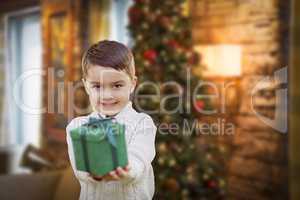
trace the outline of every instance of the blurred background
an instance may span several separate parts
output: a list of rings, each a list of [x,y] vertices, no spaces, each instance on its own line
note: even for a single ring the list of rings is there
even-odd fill
[[[167,0],[163,1],[137,0],[0,0],[0,7],[0,123],[0,199],[78,199],[79,186],[70,169],[65,138],[65,127],[72,118],[90,113],[88,100],[81,83],[81,55],[92,44],[102,39],[116,40],[129,46],[134,52],[139,82],[152,81],[159,84],[169,81],[175,81],[184,88],[183,94],[187,94],[187,80],[192,82],[205,81],[211,83],[194,95],[197,99],[187,105],[193,108],[191,113],[153,114],[157,127],[163,122],[168,123],[172,122],[181,123],[183,119],[196,120],[200,127],[214,127],[207,132],[201,132],[187,138],[170,134],[158,134],[156,144],[157,155],[153,163],[156,177],[156,191],[154,199],[300,199],[300,172],[299,99],[299,36],[300,23],[299,16],[300,3],[292,0]],[[156,108],[163,104],[170,109],[174,108],[175,99],[163,102],[160,98],[146,99],[135,99],[134,104],[138,103],[148,110]],[[136,94],[153,94],[153,87],[144,87]],[[174,93],[174,89],[161,87],[161,92],[165,95]],[[192,73],[192,78],[185,76],[189,69]],[[208,114],[202,110],[216,111]],[[179,135],[185,131],[180,127]]]

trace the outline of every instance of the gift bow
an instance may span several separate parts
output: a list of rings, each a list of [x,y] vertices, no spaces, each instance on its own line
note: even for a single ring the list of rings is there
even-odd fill
[[[112,127],[109,126],[105,127],[105,129],[103,137],[104,139],[106,135],[107,136],[109,143],[116,148],[117,147],[117,143],[113,134],[113,130]],[[93,124],[100,125],[97,123],[109,120],[113,120],[110,118],[105,118],[107,119],[100,118],[100,119],[98,118],[90,117],[88,122],[83,125],[86,126],[90,126],[95,125]]]

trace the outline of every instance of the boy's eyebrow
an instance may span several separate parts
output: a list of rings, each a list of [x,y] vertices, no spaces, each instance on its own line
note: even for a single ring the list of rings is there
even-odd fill
[[[119,80],[117,81],[111,83],[113,84],[122,83],[126,82],[123,80]],[[87,81],[91,84],[100,84],[100,82],[98,81]]]
[[[96,81],[86,81],[89,82],[91,84],[100,84],[100,82]]]
[[[124,80],[121,80],[113,82],[113,84],[122,83],[126,82]]]

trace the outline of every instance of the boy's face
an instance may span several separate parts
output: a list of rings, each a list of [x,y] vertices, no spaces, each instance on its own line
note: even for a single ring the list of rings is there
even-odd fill
[[[93,109],[105,115],[109,115],[111,116],[116,114],[122,110],[126,106],[130,99],[130,94],[134,89],[136,85],[136,77],[132,80],[126,72],[117,70],[109,67],[93,66],[88,69],[87,74],[86,80],[84,82],[85,88],[89,96],[90,101]]]

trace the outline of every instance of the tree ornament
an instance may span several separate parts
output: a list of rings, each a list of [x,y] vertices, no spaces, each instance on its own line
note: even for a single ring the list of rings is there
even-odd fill
[[[129,10],[128,14],[129,16],[130,21],[135,24],[139,22],[142,15],[142,13],[140,9],[136,7],[131,7]]]
[[[163,142],[159,144],[158,147],[158,151],[161,153],[166,153],[167,151],[167,147],[166,143]]]
[[[212,188],[216,188],[217,186],[217,182],[213,180],[209,180],[208,182],[207,180],[207,187]]]
[[[167,40],[167,45],[171,48],[180,48],[180,45],[176,40],[172,39],[168,41]]]
[[[171,24],[171,19],[169,17],[165,16],[160,16],[162,17],[158,17],[160,25],[165,28],[167,28],[171,25],[170,22]]]
[[[166,180],[164,186],[170,190],[174,192],[178,192],[180,190],[180,186],[175,178],[170,178]]]
[[[205,105],[204,101],[202,100],[196,100],[195,106],[196,106],[197,111],[202,111],[204,109]]]
[[[157,57],[157,52],[153,49],[149,49],[145,51],[143,55],[144,55],[144,58],[152,64],[156,61]]]

